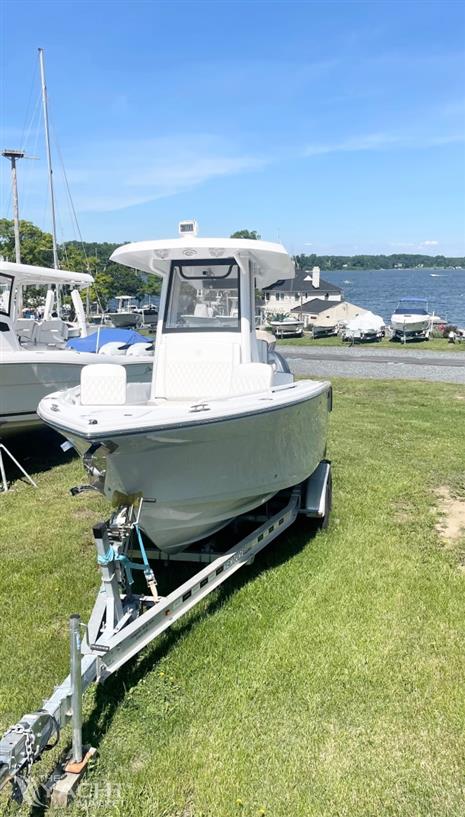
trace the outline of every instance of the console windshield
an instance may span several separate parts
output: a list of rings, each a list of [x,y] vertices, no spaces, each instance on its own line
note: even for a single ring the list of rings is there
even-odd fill
[[[239,268],[234,259],[213,259],[208,261],[192,260],[185,262],[173,262],[171,268],[168,298],[163,331],[240,331],[239,278]]]

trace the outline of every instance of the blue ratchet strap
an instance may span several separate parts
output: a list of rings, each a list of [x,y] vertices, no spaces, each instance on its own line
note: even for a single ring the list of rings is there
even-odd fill
[[[152,574],[152,572],[147,556],[143,542],[141,532],[138,524],[135,522],[134,526],[138,540],[139,547],[141,552],[141,556],[144,563],[144,572]]]
[[[99,565],[105,566],[111,564],[115,559],[115,553],[112,547],[109,547],[103,555],[104,556],[97,555],[97,561]]]
[[[139,567],[131,562],[125,554],[116,554],[113,548],[110,546],[102,556],[98,555],[97,560],[98,564],[102,566],[107,566],[114,561],[119,561],[122,563],[129,584],[133,584],[132,567]]]
[[[116,554],[111,545],[102,556],[98,555],[97,560],[98,564],[102,566],[107,566],[114,561],[120,561],[125,571],[128,583],[132,585],[134,581],[132,574],[132,570],[143,570],[148,577],[153,577],[153,572],[149,563],[138,524],[134,524],[143,563],[143,565],[133,562],[124,554]]]

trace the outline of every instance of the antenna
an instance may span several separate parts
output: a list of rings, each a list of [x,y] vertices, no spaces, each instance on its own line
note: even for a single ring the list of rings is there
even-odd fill
[[[52,226],[53,255],[54,261],[54,267],[58,269],[59,267],[57,247],[56,227],[55,204],[53,182],[53,174],[49,133],[48,108],[47,91],[45,77],[44,54],[44,49],[38,48],[41,78],[42,96],[44,118],[45,134],[48,168],[50,198],[51,204]]]
[[[20,244],[19,221],[19,206],[17,182],[17,175],[16,164],[17,160],[24,158],[29,159],[35,159],[38,157],[27,156],[24,151],[15,149],[5,149],[1,151],[1,155],[10,161],[11,165],[11,181],[12,187],[13,209],[15,244],[15,259],[16,263],[21,263]]]

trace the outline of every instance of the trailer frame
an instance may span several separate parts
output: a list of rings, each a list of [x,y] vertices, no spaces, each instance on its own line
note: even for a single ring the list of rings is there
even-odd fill
[[[70,673],[36,712],[26,714],[4,734],[0,741],[0,790],[11,781],[13,797],[20,801],[27,786],[27,779],[32,766],[49,746],[52,739],[58,742],[61,730],[71,718],[73,727],[72,758],[75,767],[83,764],[82,731],[82,695],[91,684],[103,682],[242,567],[252,562],[257,554],[294,523],[299,514],[312,520],[322,527],[326,528],[331,508],[331,462],[323,459],[307,480],[282,494],[285,505],[270,515],[262,508],[242,518],[257,526],[225,552],[219,553],[209,548],[170,555],[158,551],[158,558],[165,561],[196,561],[205,566],[167,595],[159,597],[154,574],[147,557],[156,557],[156,551],[146,550],[138,526],[141,507],[123,506],[107,521],[94,526],[93,533],[102,582],[82,640],[80,636],[80,618],[76,614],[70,617]],[[132,593],[132,570],[143,570],[149,592],[145,594]],[[132,561],[135,555],[139,556],[140,562]],[[138,549],[133,547],[134,538],[138,544]]]

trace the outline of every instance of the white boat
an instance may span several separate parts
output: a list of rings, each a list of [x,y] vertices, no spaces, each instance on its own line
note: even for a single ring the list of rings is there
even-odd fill
[[[272,320],[269,323],[276,337],[295,336],[301,336],[303,333],[304,325],[303,321],[289,316],[283,317],[285,318]]]
[[[153,327],[157,325],[158,319],[158,314],[159,310],[157,305],[151,303],[136,309],[135,312],[141,316],[141,326]]]
[[[147,353],[140,357],[133,356],[135,350],[123,358],[113,357],[114,349],[102,347],[98,354],[77,352],[66,348],[69,332],[67,323],[57,316],[56,294],[62,285],[74,287],[71,294],[82,336],[87,332],[84,311],[78,288],[93,283],[91,275],[68,271],[0,261],[0,438],[12,433],[29,429],[40,423],[36,411],[39,401],[50,392],[75,386],[79,383],[82,367],[99,360],[123,364],[128,370],[128,380],[150,379],[154,355]],[[44,315],[40,321],[32,317],[23,317],[23,302],[27,286],[48,286]]]
[[[383,336],[385,325],[384,319],[370,311],[366,311],[348,321],[343,330],[343,336],[345,340],[357,341],[362,342],[367,342],[381,339]]]
[[[430,317],[427,300],[422,298],[401,298],[394,312],[391,317],[391,324],[394,335],[404,338],[412,337],[427,337],[430,327]]]
[[[116,311],[107,313],[107,317],[115,327],[121,328],[134,327],[139,326],[142,322],[142,317],[141,313],[131,306],[132,298],[131,296],[118,296],[114,299],[117,301],[117,306]]]
[[[284,489],[301,484],[318,466],[324,455],[331,398],[331,383],[293,379],[286,364],[255,331],[255,289],[294,275],[294,265],[282,245],[256,240],[187,236],[175,239],[141,242],[120,247],[113,253],[112,260],[163,277],[154,371],[151,384],[127,384],[124,368],[100,366],[83,368],[80,387],[43,398],[38,409],[41,418],[69,440],[83,456],[91,480],[114,504],[124,507],[142,497],[140,527],[162,552],[173,554],[220,529],[232,518],[259,506]],[[199,326],[195,318],[196,305],[213,300],[225,308]],[[103,380],[107,381],[106,396],[102,397]]]

